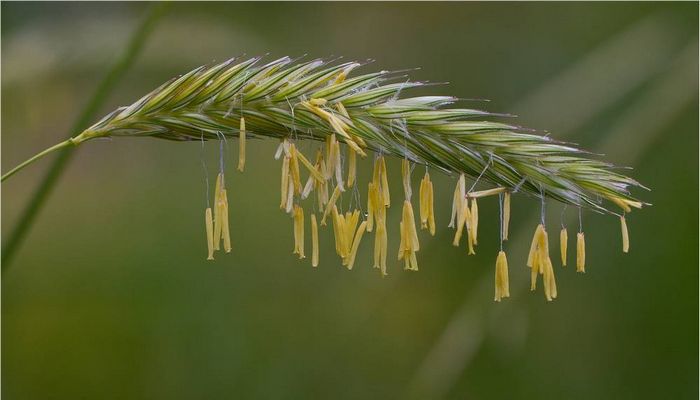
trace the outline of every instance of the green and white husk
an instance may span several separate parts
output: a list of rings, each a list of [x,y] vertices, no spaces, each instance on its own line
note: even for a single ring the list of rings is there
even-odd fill
[[[611,164],[589,158],[589,154],[569,144],[560,142],[514,125],[484,120],[498,115],[479,110],[448,107],[460,100],[450,96],[407,97],[409,90],[426,84],[408,81],[397,73],[382,71],[353,76],[348,75],[361,64],[352,62],[336,64],[317,60],[297,62],[285,57],[259,66],[260,58],[252,58],[238,63],[232,60],[211,66],[202,66],[164,84],[128,107],[119,108],[62,145],[76,145],[93,138],[116,136],[142,136],[181,141],[217,139],[221,136],[238,137],[240,116],[245,116],[247,136],[324,140],[335,131],[328,122],[301,104],[312,99],[323,99],[327,102],[320,107],[338,117],[349,127],[347,133],[363,139],[369,150],[402,157],[452,173],[464,173],[512,190],[555,199],[562,202],[603,212],[611,212],[607,200],[614,199],[640,204],[629,192],[628,188],[641,185],[631,178],[616,172]],[[1,178],[4,179],[39,157],[35,156]],[[337,111],[335,103],[341,103],[347,111],[348,118]]]

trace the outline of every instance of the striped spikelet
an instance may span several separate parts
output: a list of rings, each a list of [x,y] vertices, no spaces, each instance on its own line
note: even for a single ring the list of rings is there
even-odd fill
[[[477,240],[478,215],[477,198],[503,194],[505,213],[500,222],[503,240],[507,240],[511,194],[518,192],[604,213],[617,214],[612,205],[628,213],[644,204],[631,195],[629,188],[642,186],[631,178],[621,174],[610,164],[590,158],[589,154],[575,147],[513,124],[492,120],[503,115],[455,106],[459,99],[449,96],[410,96],[410,90],[426,84],[409,80],[399,73],[384,71],[352,74],[361,64],[353,62],[335,63],[321,60],[297,61],[285,57],[266,63],[257,58],[199,67],[162,85],[129,106],[118,108],[71,140],[76,145],[93,138],[123,136],[144,136],[177,141],[217,140],[223,136],[239,138],[239,171],[245,168],[245,145],[248,138],[265,137],[281,140],[278,155],[282,168],[280,208],[294,216],[295,253],[304,258],[302,200],[317,201],[321,230],[332,219],[337,252],[348,269],[352,269],[360,240],[365,233],[374,233],[374,265],[386,276],[387,232],[398,228],[401,239],[399,254],[407,269],[417,270],[418,233],[411,196],[410,171],[417,164],[460,177],[454,194],[451,226],[457,230],[454,243],[459,246],[461,236],[466,234],[469,253],[473,255]],[[403,159],[404,195],[401,226],[392,228],[386,224],[386,213],[391,204],[385,158],[388,154]],[[349,188],[365,190],[365,183],[357,182],[356,167],[374,152],[374,175],[368,187],[367,216],[356,209],[341,213],[339,200]],[[547,300],[557,297],[550,257],[542,250],[544,229],[539,229],[529,261],[534,277],[544,274]],[[435,233],[433,210],[433,185],[427,171],[420,187],[418,214],[422,235]],[[213,249],[219,249],[219,228],[227,232],[222,209],[215,204],[212,229],[210,211],[206,212],[207,233],[213,229]],[[301,139],[318,141],[320,146],[313,163],[294,144]],[[493,184],[493,188],[478,192],[465,189],[467,176]],[[318,265],[318,235],[317,216],[312,213],[313,264]],[[497,299],[508,296],[501,277]],[[217,200],[228,201],[224,192]]]

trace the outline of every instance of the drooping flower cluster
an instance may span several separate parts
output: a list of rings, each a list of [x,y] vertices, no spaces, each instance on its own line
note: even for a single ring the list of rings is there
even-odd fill
[[[293,218],[294,254],[305,259],[305,223],[311,223],[312,266],[319,266],[319,229],[332,224],[336,252],[347,269],[353,269],[363,236],[374,233],[374,265],[384,277],[389,272],[388,232],[397,232],[400,240],[397,257],[406,270],[419,270],[420,235],[412,202],[411,173],[416,164],[427,167],[419,189],[418,224],[432,236],[436,232],[434,188],[427,169],[448,172],[459,177],[453,196],[449,227],[456,229],[452,242],[457,247],[465,235],[468,255],[477,252],[479,219],[478,198],[499,196],[501,247],[496,260],[495,300],[509,297],[508,262],[502,245],[508,238],[512,193],[520,193],[557,201],[598,212],[619,215],[624,253],[630,249],[625,213],[644,204],[632,197],[628,188],[641,185],[634,180],[615,171],[612,165],[589,158],[588,154],[572,146],[517,126],[499,122],[474,120],[503,115],[467,108],[449,108],[459,99],[449,96],[402,97],[409,89],[425,85],[385,70],[351,77],[360,64],[352,62],[336,64],[318,60],[297,63],[286,57],[259,66],[259,57],[236,63],[232,60],[208,67],[201,67],[168,82],[127,107],[120,107],[70,141],[74,146],[93,138],[113,136],[146,136],[179,141],[201,141],[237,136],[239,145],[238,171],[245,171],[246,137],[270,137],[281,141],[275,158],[281,159],[280,208]],[[221,246],[228,253],[231,249],[228,216],[228,200],[222,167],[217,178],[213,202],[205,211],[205,226],[209,260]],[[544,221],[536,229],[526,265],[531,268],[531,286],[534,290],[541,275],[547,301],[556,298],[557,290]],[[391,205],[386,160],[390,156],[402,159],[403,200],[399,227],[387,227],[387,211]],[[366,213],[362,209],[357,178],[358,157],[365,158],[374,153],[373,175],[367,186]],[[585,272],[585,239],[580,223],[576,241],[576,271]],[[295,146],[300,139],[322,143],[313,163]],[[566,265],[568,233],[563,226],[559,238],[562,265]],[[314,192],[314,208],[307,220],[303,204]],[[477,181],[493,183],[493,189],[473,191]],[[344,211],[341,198],[344,194],[355,201]],[[621,215],[609,209],[612,203],[624,211]],[[467,190],[467,176],[476,178],[474,184]]]

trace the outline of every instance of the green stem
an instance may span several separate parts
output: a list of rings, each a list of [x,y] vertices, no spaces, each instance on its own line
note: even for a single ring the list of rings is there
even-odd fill
[[[91,120],[95,118],[95,115],[123,75],[141,50],[157,21],[164,13],[170,3],[162,2],[152,5],[147,16],[132,35],[126,48],[101,82],[92,97],[75,123],[70,133],[81,132]],[[9,266],[12,258],[15,254],[41,207],[73,155],[74,146],[67,146],[62,142],[62,146],[58,149],[57,156],[33,195],[29,200],[15,227],[7,237],[9,238],[2,248],[1,268],[3,275]]]
[[[5,174],[0,178],[0,182],[4,182],[8,178],[25,167],[41,158],[46,155],[54,151],[61,149],[70,145],[74,144],[71,138],[66,140],[46,149],[42,152],[38,153],[20,164]]]

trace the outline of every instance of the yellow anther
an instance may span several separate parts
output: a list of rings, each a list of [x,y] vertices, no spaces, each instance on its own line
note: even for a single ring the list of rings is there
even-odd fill
[[[316,216],[313,212],[311,215],[312,245],[312,266],[317,267],[319,263],[319,249],[318,228]]]
[[[503,240],[508,240],[509,225],[510,217],[510,208],[511,196],[510,192],[504,192],[503,205]]]
[[[566,228],[562,228],[560,232],[560,250],[561,256],[562,266],[566,266],[567,262],[567,255],[568,237],[568,233]]]
[[[222,222],[221,221],[222,230],[222,234],[224,251],[229,254],[231,250],[231,243],[229,227],[228,208],[228,204],[227,193],[226,189],[221,190],[222,204],[221,216]]]
[[[208,255],[207,260],[214,260],[213,253],[214,255],[213,224],[212,210],[209,206],[205,211],[205,222],[207,243],[208,251]]]
[[[239,151],[238,170],[242,172],[244,171],[245,164],[246,158],[246,137],[245,120],[242,116],[240,120],[239,135]]]
[[[579,232],[577,235],[577,260],[576,262],[577,272],[585,273],[585,257],[586,259],[585,250],[585,237],[583,232]]]
[[[622,236],[622,248],[624,253],[628,253],[629,251],[629,237],[627,225],[626,220],[624,215],[620,217]]]
[[[358,228],[354,236],[352,243],[352,247],[347,264],[347,268],[352,271],[356,256],[359,246],[361,240],[365,232],[367,224],[367,221],[363,221]]]
[[[455,224],[459,224],[459,214],[463,207],[463,203],[466,202],[465,196],[466,194],[466,183],[464,174],[461,173],[454,191],[453,197],[452,212],[449,227],[456,228]]]
[[[335,206],[335,204],[341,193],[341,192],[338,186],[336,186],[327,204],[321,221],[321,225],[323,226],[327,225],[325,221],[327,217]]]
[[[352,148],[348,148],[348,165],[347,186],[351,188],[354,184],[356,179],[357,166],[356,159],[356,152]]]
[[[497,187],[499,188],[495,188],[481,191],[471,192],[470,191],[466,196],[473,199],[478,198],[485,197],[498,194],[505,192],[506,189],[503,187]]]
[[[500,302],[502,298],[506,298],[510,296],[509,290],[509,286],[508,267],[507,258],[505,252],[501,250],[498,254],[496,262],[495,277],[495,294],[494,301]]]

